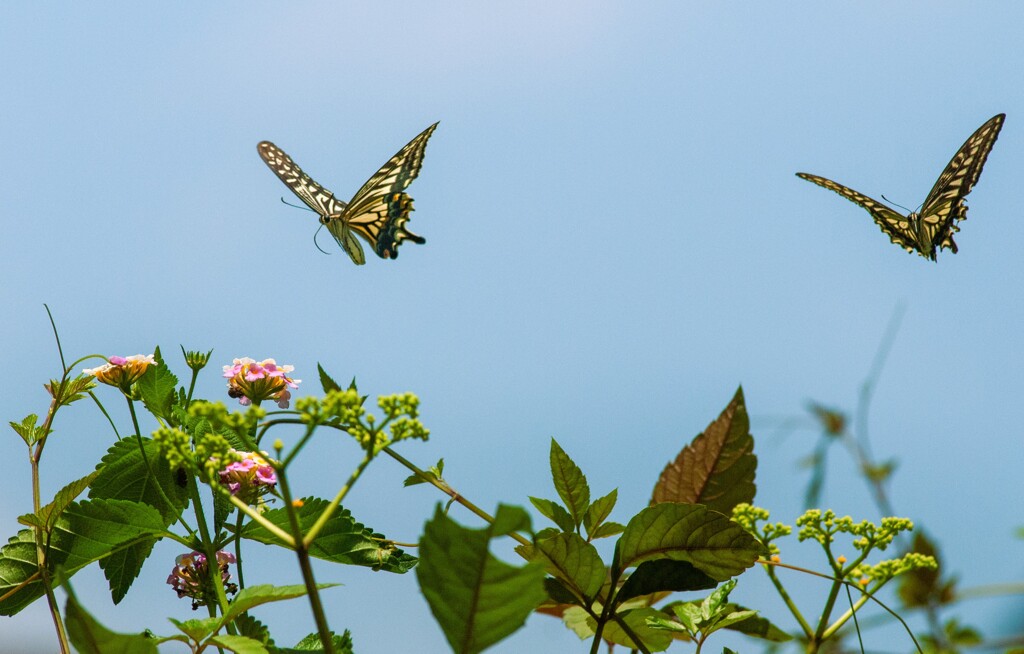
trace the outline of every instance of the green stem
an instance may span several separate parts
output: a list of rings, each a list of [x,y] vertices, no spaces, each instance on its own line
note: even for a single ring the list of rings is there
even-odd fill
[[[293,547],[297,557],[323,650],[327,654],[333,654],[334,650],[330,630],[319,594],[319,590],[316,583],[309,555],[307,542],[303,537],[301,526],[294,505],[286,473],[281,469],[278,473],[279,487],[284,501],[292,533]]]

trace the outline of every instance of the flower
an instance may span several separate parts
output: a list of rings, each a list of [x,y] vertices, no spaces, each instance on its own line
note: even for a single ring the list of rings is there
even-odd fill
[[[111,356],[106,364],[97,368],[83,369],[84,374],[94,376],[100,382],[117,387],[127,393],[131,385],[141,377],[151,365],[158,365],[153,354],[146,355],[138,354],[127,357]]]
[[[210,572],[206,557],[202,552],[194,551],[190,553],[179,555],[175,560],[176,565],[166,581],[177,592],[178,598],[189,597],[193,598],[192,607],[194,611],[200,606],[216,603],[216,598],[209,593]],[[228,570],[228,565],[235,562],[235,556],[229,552],[218,551],[216,555],[217,565],[220,575],[220,580],[227,594],[235,594],[238,589],[236,584],[230,582],[230,574]]]
[[[290,378],[285,374],[293,371],[294,367],[290,365],[277,366],[275,359],[266,359],[260,362],[245,357],[233,359],[233,365],[223,366],[224,377],[229,379],[228,386],[228,396],[239,399],[241,404],[246,406],[254,402],[258,404],[267,399],[274,400],[281,409],[288,408],[291,395],[289,388],[296,389],[301,381]]]
[[[264,457],[266,453],[231,450],[232,454],[241,458],[232,462],[218,472],[221,483],[227,485],[231,493],[248,504],[254,504],[260,496],[272,490],[277,482],[276,472]]]

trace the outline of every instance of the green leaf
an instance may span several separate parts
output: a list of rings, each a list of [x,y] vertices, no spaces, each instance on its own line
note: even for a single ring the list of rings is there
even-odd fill
[[[626,526],[616,522],[605,522],[598,527],[594,533],[590,534],[591,540],[613,536],[623,532]]]
[[[545,577],[544,584],[547,593],[550,600],[558,604],[575,605],[580,605],[580,600],[566,587],[562,581],[552,577]]]
[[[900,575],[899,579],[898,594],[906,607],[927,607],[936,604],[947,604],[955,600],[955,591],[956,579],[941,579],[942,565],[936,546],[922,531],[917,531],[915,535],[910,551],[934,557],[939,567],[935,569],[927,568],[917,568]]]
[[[336,563],[365,566],[373,569],[396,573],[407,573],[417,562],[416,558],[390,545],[384,536],[355,521],[348,510],[338,507],[310,547],[309,552],[311,556]],[[296,511],[302,532],[306,534],[330,503],[322,498],[304,498],[302,507],[290,510]],[[241,537],[272,545],[283,545],[277,537],[256,522],[251,521],[242,529]],[[286,508],[268,510],[262,514],[265,519],[290,533],[291,527]]]
[[[763,551],[763,547],[741,527],[722,514],[701,505],[666,502],[646,508],[631,519],[617,544],[616,564],[620,571],[648,560],[667,559],[687,561],[716,580],[723,581],[739,574],[752,565]]]
[[[669,632],[653,628],[647,624],[648,618],[663,617],[655,608],[641,608],[618,614],[619,616],[643,642],[648,651],[657,652],[664,651],[672,642],[672,636]],[[596,621],[580,607],[570,607],[563,613],[563,622],[582,639],[592,638],[596,632]],[[637,649],[633,640],[612,620],[603,625],[602,640],[632,649]]]
[[[564,583],[568,583],[582,596],[588,600],[592,600],[597,596],[605,581],[607,574],[607,569],[595,547],[576,534],[570,533],[561,533],[552,538],[536,541],[535,550],[543,555],[534,559],[545,563],[550,572]]]
[[[443,475],[444,461],[442,457],[436,465],[432,466],[427,470],[422,472],[435,481],[443,481]],[[428,482],[416,474],[408,476],[404,481],[404,486],[411,486]]]
[[[213,634],[222,626],[222,619],[216,615],[215,617],[197,618],[186,620],[169,619],[175,626],[193,642],[200,643]]]
[[[63,382],[63,386],[56,380],[52,380],[44,386],[49,393],[57,400],[60,406],[67,406],[76,401],[82,399],[85,395],[95,387],[94,377],[90,376],[80,375],[72,379],[68,379]]]
[[[42,430],[35,427],[39,416],[34,414],[30,414],[25,417],[21,423],[9,422],[9,424],[12,428],[23,440],[29,446],[34,445],[42,436]]]
[[[137,438],[131,437],[116,442],[108,450],[97,469],[89,494],[91,499],[122,499],[150,506],[161,513],[164,528],[173,523],[189,503],[188,488],[178,484],[177,471],[172,469],[160,452],[157,444],[148,438],[141,439],[145,455],[144,459]],[[150,540],[122,550],[101,561],[100,566],[110,586],[113,601],[116,605],[124,598],[152,550],[156,540]],[[151,366],[146,374],[157,368]],[[165,497],[172,503],[167,504]]]
[[[317,367],[322,388],[325,393],[342,390],[342,387],[334,380],[330,376],[325,370],[319,362]]]
[[[667,465],[656,484],[651,502],[655,504],[663,502],[698,503],[728,515],[737,504],[753,501],[756,489],[754,483],[757,459],[753,452],[753,439],[749,431],[749,421],[741,387],[721,415],[679,453],[676,459]]]
[[[583,519],[583,524],[587,533],[591,539],[595,538],[595,532],[609,516],[615,505],[617,500],[617,489],[613,489],[610,493],[605,496],[594,501],[588,508]]]
[[[590,500],[590,490],[585,477],[580,469],[556,442],[552,438],[549,458],[554,485],[559,495],[572,517],[575,527],[579,527],[589,506]]]
[[[447,517],[439,504],[432,519],[427,523],[420,542],[422,558],[416,572],[420,587],[453,650],[459,653],[473,653],[480,652],[517,630],[535,608],[546,599],[543,567],[533,562],[519,569],[493,557],[488,550],[491,539],[499,534],[490,526],[477,530],[464,528]],[[504,517],[511,507],[499,506],[496,523],[515,524],[515,517]]]
[[[719,613],[728,602],[729,595],[735,587],[737,583],[735,579],[730,579],[717,588],[706,598],[702,604],[702,613],[705,621]]]
[[[726,626],[727,629],[772,642],[785,642],[793,639],[793,637],[778,627],[774,625],[766,618],[755,615],[741,621]],[[731,603],[727,607],[728,612],[747,611],[745,607]]]
[[[277,649],[278,654],[290,654],[300,652],[323,652],[324,648],[318,633],[311,633],[304,638],[293,648]],[[335,654],[353,654],[354,648],[350,632],[347,629],[342,635],[332,634],[332,643]]]
[[[294,585],[277,587],[267,584],[253,586],[249,586],[239,592],[231,602],[221,621],[225,624],[236,617],[257,606],[269,603],[292,599],[306,595],[307,591],[305,585]],[[317,584],[317,589],[324,589],[333,587],[339,584]]]
[[[718,582],[686,561],[679,561],[664,559],[656,559],[641,563],[626,581],[616,595],[616,601],[621,602],[636,597],[663,592],[677,592],[712,589]]]
[[[57,493],[53,501],[41,508],[37,514],[30,514],[19,517],[19,522],[24,525],[41,527],[46,531],[50,531],[53,527],[56,520],[62,513],[92,482],[99,472],[95,471],[86,476],[68,484]]]
[[[557,503],[551,500],[529,496],[529,500],[534,507],[543,515],[554,522],[563,532],[574,532],[576,527],[573,518],[566,509]]]
[[[119,634],[106,629],[79,605],[74,595],[69,592],[65,610],[65,622],[69,640],[79,654],[157,654],[158,650],[155,639],[143,634]]]
[[[261,642],[244,636],[227,634],[220,634],[209,639],[207,642],[228,651],[238,654],[266,654],[270,651]]]
[[[273,645],[274,643],[270,635],[269,629],[259,620],[249,614],[241,614],[232,621],[239,634],[254,639],[265,645]]]
[[[170,370],[162,358],[159,347],[154,349],[154,358],[159,365],[150,366],[134,385],[140,395],[145,406],[152,414],[170,423],[174,419],[172,408],[175,402],[175,393],[178,382],[177,378]]]

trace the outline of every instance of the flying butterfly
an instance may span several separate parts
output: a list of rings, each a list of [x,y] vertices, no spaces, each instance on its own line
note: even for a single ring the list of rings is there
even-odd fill
[[[334,194],[313,180],[282,150],[269,141],[258,143],[258,152],[269,168],[311,209],[318,214],[320,223],[324,225],[356,265],[365,264],[364,251],[356,235],[366,240],[376,254],[382,258],[397,258],[399,245],[405,240],[423,244],[425,239],[405,228],[413,209],[412,198],[403,192],[417,176],[421,168],[427,142],[439,123],[435,123],[413,139],[378,170],[356,193],[348,203],[338,200]]]
[[[964,200],[976,183],[1005,119],[1005,114],[998,114],[990,119],[973,133],[951,159],[927,196],[919,211],[905,216],[882,203],[829,179],[804,173],[795,173],[801,178],[833,191],[867,210],[884,233],[889,236],[892,242],[906,249],[908,253],[916,252],[927,259],[935,261],[937,248],[946,248],[956,253],[958,249],[952,235],[959,230],[957,223],[965,219],[968,208]]]

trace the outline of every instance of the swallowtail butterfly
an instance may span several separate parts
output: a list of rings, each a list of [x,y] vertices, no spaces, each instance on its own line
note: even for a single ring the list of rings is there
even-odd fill
[[[339,200],[328,190],[313,180],[282,150],[269,141],[258,143],[258,152],[270,169],[311,209],[319,215],[319,219],[357,266],[365,263],[365,255],[356,235],[363,237],[379,257],[395,259],[398,255],[398,246],[405,240],[423,244],[425,239],[405,228],[413,209],[412,198],[404,192],[420,171],[427,142],[437,126],[436,122],[413,139],[377,171],[356,193],[348,203]]]
[[[829,179],[804,173],[797,173],[797,176],[837,193],[867,210],[884,233],[896,244],[911,252],[915,252],[928,259],[935,261],[937,248],[946,248],[956,253],[958,249],[952,235],[959,230],[957,223],[966,218],[967,208],[965,198],[977,182],[988,155],[992,148],[1005,119],[1005,114],[998,114],[990,119],[973,133],[956,153],[941,174],[919,210],[906,216],[875,200]]]

